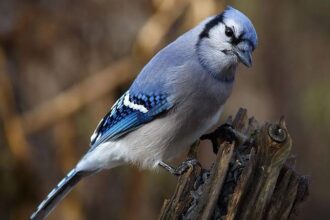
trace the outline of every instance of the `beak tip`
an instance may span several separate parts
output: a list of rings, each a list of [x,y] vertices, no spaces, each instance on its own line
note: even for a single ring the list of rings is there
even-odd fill
[[[245,64],[248,68],[252,67],[252,63],[253,64],[251,60],[249,62]]]
[[[252,60],[250,59],[241,58],[239,59],[241,63],[245,66],[249,68],[252,67]]]
[[[238,53],[239,60],[247,67],[250,68],[252,65],[252,59],[251,52],[246,51],[242,53]]]

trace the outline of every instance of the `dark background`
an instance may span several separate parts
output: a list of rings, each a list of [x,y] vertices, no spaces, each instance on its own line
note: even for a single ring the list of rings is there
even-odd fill
[[[254,54],[254,65],[250,70],[240,66],[237,82],[232,96],[226,106],[223,121],[227,115],[235,114],[239,107],[246,107],[250,116],[254,116],[261,122],[277,120],[281,115],[285,115],[288,127],[293,139],[293,152],[298,158],[296,167],[299,172],[310,176],[311,183],[310,196],[300,211],[299,219],[330,219],[330,192],[329,188],[330,174],[330,78],[329,74],[330,48],[330,2],[325,0],[305,1],[264,1],[260,0],[238,1],[194,0],[133,0],[75,0],[0,0],[0,219],[26,219],[51,189],[75,164],[88,148],[89,138],[99,120],[109,109],[118,96],[130,85],[131,81],[155,52],[206,17],[218,13],[229,4],[244,12],[252,20],[259,35],[259,45]],[[98,174],[83,181],[60,205],[48,219],[156,219],[164,198],[170,197],[177,179],[163,171],[140,171],[135,167],[125,166]],[[204,166],[208,166],[214,157],[210,148],[204,148],[199,152]]]

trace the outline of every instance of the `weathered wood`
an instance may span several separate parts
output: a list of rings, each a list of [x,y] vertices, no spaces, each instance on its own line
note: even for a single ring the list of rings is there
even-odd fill
[[[220,153],[218,153],[216,162],[211,171],[210,177],[206,183],[205,189],[203,195],[199,204],[196,210],[201,215],[196,215],[196,219],[209,219],[211,216],[216,205],[222,186],[226,177],[230,159],[231,159],[233,152],[234,145],[227,142],[224,142],[220,147]]]
[[[238,216],[238,212],[240,203],[243,199],[248,189],[249,183],[250,185],[249,178],[252,173],[255,166],[255,153],[253,148],[251,151],[250,157],[250,161],[245,168],[242,173],[240,177],[231,199],[229,202],[228,207],[228,212],[225,218],[227,220],[231,220],[235,219],[235,216]]]
[[[292,219],[296,216],[299,204],[304,201],[308,193],[308,178],[300,175],[294,169],[295,158],[288,158],[290,153],[292,143],[283,118],[276,124],[267,123],[260,127],[258,123],[253,117],[248,118],[246,109],[240,109],[233,120],[230,116],[226,122],[232,124],[237,141],[231,144],[220,135],[218,141],[219,145],[217,157],[210,170],[203,170],[199,167],[192,168],[179,178],[177,187],[171,200],[165,200],[159,219],[224,219],[228,220],[241,219],[255,220],[260,219]]]
[[[291,147],[291,140],[289,136],[285,139],[285,142],[275,142],[270,136],[272,129],[287,129],[284,127],[279,125],[274,125],[279,128],[273,128],[273,125],[266,123],[262,128],[259,134],[256,139],[255,143],[256,151],[256,165],[254,171],[254,173],[250,176],[251,180],[249,188],[249,192],[246,197],[245,201],[243,202],[241,211],[239,214],[239,219],[262,219],[266,206],[269,202],[274,190],[277,179],[284,162],[288,158]]]
[[[185,211],[191,202],[192,198],[191,199],[190,193],[191,189],[192,189],[197,177],[199,176],[202,170],[200,166],[196,165],[197,166],[190,167],[183,175],[179,177],[177,186],[173,195],[171,199],[164,202],[159,220],[178,219],[181,214]],[[188,158],[196,158],[197,154],[197,148],[198,144],[194,144],[190,151],[188,154]]]

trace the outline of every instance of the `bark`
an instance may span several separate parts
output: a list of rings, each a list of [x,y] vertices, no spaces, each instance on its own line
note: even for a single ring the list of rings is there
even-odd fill
[[[261,127],[254,118],[248,118],[246,109],[240,109],[232,123],[237,139],[231,142],[223,139],[223,135],[219,135],[218,142],[219,148],[216,159],[210,170],[205,170],[198,166],[192,167],[183,175],[179,178],[177,186],[172,198],[164,202],[159,219],[163,220],[172,219],[222,219],[226,220],[243,219],[249,220],[268,219],[293,219],[297,214],[299,204],[306,199],[308,192],[308,178],[297,173],[294,169],[295,158],[290,157],[292,142],[283,117],[276,123],[266,123]],[[231,117],[226,121],[231,122]]]

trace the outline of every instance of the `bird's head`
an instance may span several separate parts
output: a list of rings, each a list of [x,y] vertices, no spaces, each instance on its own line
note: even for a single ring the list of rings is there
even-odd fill
[[[252,64],[252,53],[257,45],[257,35],[254,27],[249,18],[239,11],[231,7],[227,7],[222,13],[214,17],[205,24],[204,28],[200,34],[197,45],[197,50],[199,58],[205,67],[206,66],[212,72],[217,72],[224,68],[236,67],[239,61],[249,68]]]

